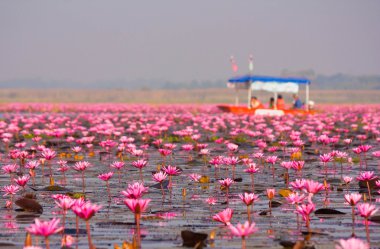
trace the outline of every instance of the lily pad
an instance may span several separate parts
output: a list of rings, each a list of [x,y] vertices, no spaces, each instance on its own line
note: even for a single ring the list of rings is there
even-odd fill
[[[208,235],[209,234],[202,233],[198,233],[187,230],[183,230],[182,232],[181,230],[181,236],[183,240],[183,246],[188,247],[203,248],[205,245],[205,240],[207,239]],[[196,246],[198,247],[195,247]]]
[[[376,223],[380,223],[380,215],[376,215],[378,216],[373,216],[369,218],[369,220]]]
[[[340,215],[345,215],[345,213],[334,209],[326,208],[322,208],[320,209],[319,209],[315,211],[315,215],[318,217],[323,217],[327,216],[328,217]]]
[[[282,205],[282,203],[278,201],[272,201],[272,208],[274,208],[278,207]]]
[[[35,212],[41,214],[43,213],[43,208],[37,201],[33,199],[25,198],[24,197],[15,201],[15,204],[20,207],[24,210],[26,211]]]

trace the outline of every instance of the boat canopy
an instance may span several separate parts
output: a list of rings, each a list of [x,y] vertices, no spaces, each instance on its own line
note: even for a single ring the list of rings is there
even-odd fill
[[[281,92],[298,93],[299,89],[299,85],[310,85],[310,80],[303,78],[285,78],[281,77],[261,76],[254,76],[247,75],[243,76],[239,76],[228,79],[228,87],[233,88],[240,89],[242,88],[254,90],[262,90],[272,92]],[[248,84],[251,83],[251,86]]]

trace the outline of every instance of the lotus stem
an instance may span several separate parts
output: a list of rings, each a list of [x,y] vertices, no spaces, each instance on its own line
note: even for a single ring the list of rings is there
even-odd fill
[[[86,220],[86,227],[88,238],[89,249],[92,249],[93,246],[92,245],[90,230],[90,227],[89,220]]]

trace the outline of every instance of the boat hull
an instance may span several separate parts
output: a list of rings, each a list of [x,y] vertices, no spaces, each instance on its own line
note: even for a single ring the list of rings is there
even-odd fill
[[[245,115],[243,114],[256,115],[266,115],[277,116],[286,114],[299,115],[307,115],[314,114],[317,112],[314,110],[307,111],[305,110],[295,109],[291,109],[277,110],[266,108],[261,108],[257,109],[253,108],[249,109],[248,107],[244,106],[224,105],[218,105],[217,108],[224,112],[238,114]]]

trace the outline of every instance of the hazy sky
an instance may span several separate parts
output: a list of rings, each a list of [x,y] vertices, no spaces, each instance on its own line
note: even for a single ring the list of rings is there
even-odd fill
[[[318,0],[313,1],[297,0],[228,1],[219,0],[201,1],[155,0],[147,1],[65,0],[26,1],[2,0],[0,6],[0,81],[18,79],[37,79],[57,81],[61,80],[84,82],[111,80],[161,79],[173,81],[212,80],[225,79],[232,75],[229,59],[229,55],[235,55],[239,68],[239,74],[247,73],[248,67],[248,55],[253,52],[255,65],[255,74],[279,75],[283,69],[295,70],[312,69],[321,74],[347,73],[356,75],[365,74],[380,74],[380,0]]]

